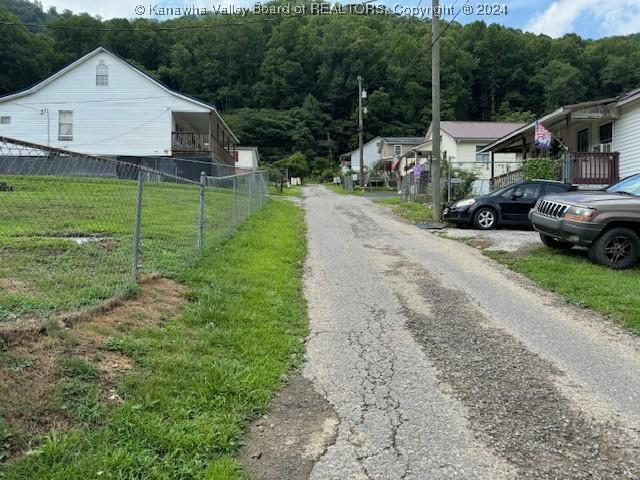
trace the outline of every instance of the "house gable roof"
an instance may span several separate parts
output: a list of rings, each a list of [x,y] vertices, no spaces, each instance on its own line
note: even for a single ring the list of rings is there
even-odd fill
[[[480,140],[494,140],[502,137],[525,125],[524,123],[504,122],[486,122],[464,121],[443,121],[441,124],[441,130],[445,132],[454,139],[459,140],[475,139]],[[431,133],[431,125],[428,132]]]
[[[419,144],[423,142],[423,137],[382,137],[383,141],[388,144],[401,145],[415,145]]]
[[[45,78],[30,87],[16,92],[0,96],[0,103],[32,94],[61,77],[66,73],[81,64],[100,53],[105,53],[124,63],[134,71],[148,80],[167,93],[181,99],[212,111],[218,118],[233,137],[236,142],[240,142],[214,106],[185,94],[176,91],[151,76],[129,61],[102,46],[98,47]]]

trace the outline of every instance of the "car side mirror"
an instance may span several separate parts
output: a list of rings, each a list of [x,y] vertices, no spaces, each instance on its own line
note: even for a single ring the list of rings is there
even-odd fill
[[[523,193],[518,192],[514,192],[512,195],[512,200],[515,200],[523,197]]]

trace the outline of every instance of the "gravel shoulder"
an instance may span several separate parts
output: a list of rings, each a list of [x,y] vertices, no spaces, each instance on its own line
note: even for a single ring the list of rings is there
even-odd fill
[[[311,331],[303,374],[334,408],[339,420],[335,441],[314,465],[309,478],[328,479],[365,478],[640,478],[638,427],[640,423],[640,359],[637,338],[618,331],[601,318],[567,306],[557,298],[496,264],[471,247],[438,237],[392,218],[385,208],[366,199],[331,193],[321,187],[305,188],[309,247],[304,286],[308,304]]]

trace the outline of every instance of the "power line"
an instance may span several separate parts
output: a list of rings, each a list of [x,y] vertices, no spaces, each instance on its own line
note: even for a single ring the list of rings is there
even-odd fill
[[[193,25],[159,26],[161,23],[154,19],[150,19],[157,24],[151,31],[167,31],[190,30],[219,28],[231,26],[241,26],[271,22],[284,18],[296,18],[314,16],[314,14],[299,13],[290,15],[266,15],[265,18],[248,21],[221,22]],[[68,30],[106,32],[146,32],[146,30],[134,27],[122,27],[116,28],[62,25],[57,25],[34,23],[13,22],[1,21],[0,26],[23,26],[31,28],[38,28],[52,30]],[[376,2],[381,0],[364,0],[357,5],[365,5]],[[164,20],[165,22],[182,18],[184,17],[175,17],[177,18]],[[219,18],[216,15],[209,18]]]

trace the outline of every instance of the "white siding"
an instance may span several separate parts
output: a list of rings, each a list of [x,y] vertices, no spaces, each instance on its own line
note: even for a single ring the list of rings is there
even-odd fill
[[[620,108],[620,117],[615,121],[614,128],[614,142],[613,147],[614,151],[620,152],[620,177],[623,178],[633,174],[640,173],[640,100]]]
[[[371,168],[371,166],[381,158],[378,149],[378,142],[382,140],[380,138],[376,138],[366,143],[363,147],[363,161],[365,166]],[[359,171],[359,150],[356,150],[351,153],[351,167],[355,172]]]
[[[0,134],[23,140],[92,154],[107,155],[157,156],[169,155],[171,147],[172,111],[193,112],[208,112],[206,108],[174,96],[144,76],[120,59],[103,51],[90,57],[34,93],[0,102],[0,115],[11,115],[11,125],[0,125]],[[58,141],[58,114],[59,110],[73,110],[73,141]],[[108,86],[96,86],[96,66],[101,59],[108,67]]]
[[[251,169],[256,170],[258,166],[256,153],[254,149],[244,149],[240,147],[237,147],[236,152],[237,150],[238,160],[235,164],[236,167],[244,169]]]

